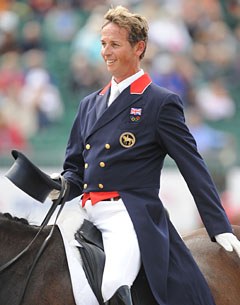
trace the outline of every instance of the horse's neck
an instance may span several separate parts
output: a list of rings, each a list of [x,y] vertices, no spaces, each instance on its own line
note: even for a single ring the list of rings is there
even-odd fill
[[[1,215],[0,220],[0,240],[1,248],[5,250],[4,251],[0,251],[0,257],[4,256],[4,260],[6,257],[6,253],[8,257],[11,257],[17,254],[23,250],[31,241],[37,233],[38,229],[35,227],[23,223],[19,220],[15,220],[6,218],[4,215]]]

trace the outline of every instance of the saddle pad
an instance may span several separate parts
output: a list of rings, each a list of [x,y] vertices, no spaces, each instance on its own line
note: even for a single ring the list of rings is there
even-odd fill
[[[66,237],[64,232],[64,228],[59,224],[58,223],[59,230],[60,230],[64,245],[65,249],[66,256],[68,264],[71,280],[73,290],[73,294],[75,299],[76,305],[99,305],[95,295],[92,290],[89,284],[84,271],[80,262],[77,258],[75,253],[74,252],[74,247],[81,247],[81,245],[75,241],[73,241],[75,242],[70,244]]]

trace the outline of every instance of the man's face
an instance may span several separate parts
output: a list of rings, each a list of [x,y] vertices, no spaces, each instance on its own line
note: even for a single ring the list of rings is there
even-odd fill
[[[143,41],[137,43],[136,45],[132,46],[128,40],[128,33],[126,29],[122,28],[117,25],[113,23],[108,23],[102,30],[102,35],[101,39],[102,47],[101,54],[103,58],[106,63],[108,71],[112,74],[116,82],[119,82],[134,74],[139,71],[139,67],[140,61],[139,57],[141,54],[145,45]]]

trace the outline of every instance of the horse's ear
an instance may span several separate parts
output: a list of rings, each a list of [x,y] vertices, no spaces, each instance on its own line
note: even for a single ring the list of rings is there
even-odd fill
[[[10,181],[23,191],[35,199],[43,203],[46,199],[50,192],[54,189],[61,190],[61,183],[59,183],[50,178],[50,176],[44,173],[29,160],[25,155],[18,151],[12,149],[12,156],[14,157],[15,161],[12,166],[5,175]]]

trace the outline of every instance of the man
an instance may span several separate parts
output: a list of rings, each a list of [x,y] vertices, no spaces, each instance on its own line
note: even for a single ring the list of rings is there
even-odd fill
[[[140,63],[146,50],[148,34],[148,27],[146,19],[139,15],[130,13],[127,9],[118,6],[107,11],[101,34],[102,49],[101,54],[112,77],[111,83],[103,89],[93,93],[82,100],[72,128],[66,152],[63,175],[70,185],[70,200],[83,193],[82,204],[90,219],[102,233],[106,259],[102,284],[102,293],[104,301],[107,305],[117,304],[132,305],[130,288],[137,275],[142,263],[154,298],[159,305],[213,305],[214,301],[206,283],[194,260],[170,221],[159,197],[160,175],[164,160],[167,154],[174,159],[186,182],[194,198],[200,214],[212,241],[217,241],[228,250],[235,249],[240,255],[240,243],[234,235],[224,210],[220,202],[216,189],[203,161],[196,148],[196,144],[185,123],[182,102],[177,95],[152,83],[150,77],[141,70]],[[118,95],[113,98],[113,91],[118,91]]]

